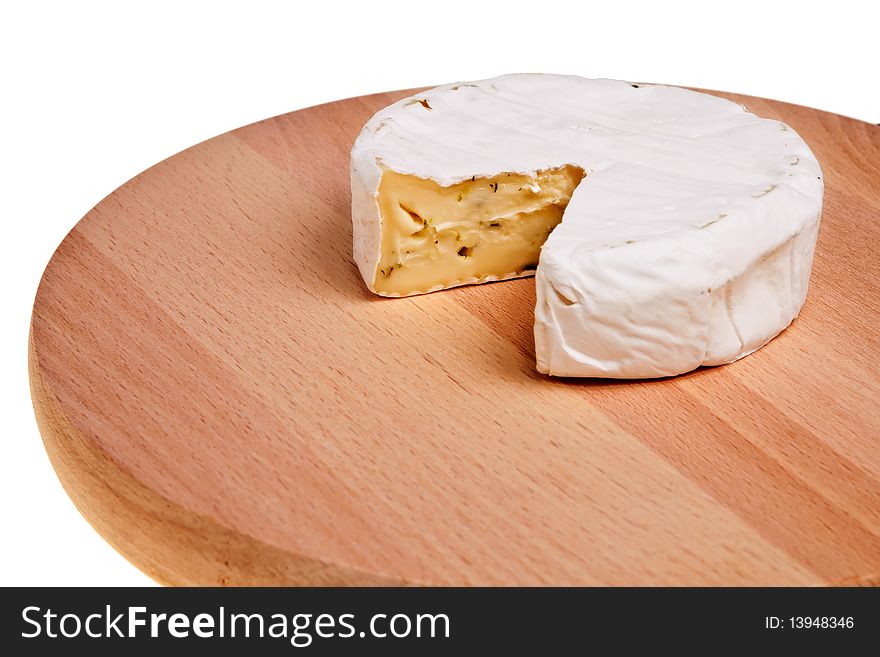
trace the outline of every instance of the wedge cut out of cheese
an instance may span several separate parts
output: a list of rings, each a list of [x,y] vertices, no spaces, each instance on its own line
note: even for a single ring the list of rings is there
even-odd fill
[[[821,213],[823,186],[821,168],[805,142],[783,122],[756,117],[738,104],[710,95],[672,87],[556,75],[515,74],[482,81],[444,85],[396,103],[378,112],[364,127],[351,150],[351,174],[354,259],[369,289],[383,296],[409,296],[457,286],[536,275],[535,344],[538,371],[557,376],[643,378],[677,375],[700,366],[729,363],[758,349],[790,324],[804,304]]]

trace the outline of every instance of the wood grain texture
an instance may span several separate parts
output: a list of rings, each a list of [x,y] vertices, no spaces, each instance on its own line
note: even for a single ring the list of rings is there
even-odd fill
[[[161,583],[184,584],[875,584],[880,580],[880,333],[876,330],[880,306],[880,127],[824,112],[762,99],[719,93],[793,126],[813,148],[825,171],[826,201],[807,305],[792,326],[766,347],[737,363],[660,381],[626,382],[550,379],[535,372],[532,334],[534,283],[530,278],[396,300],[369,295],[351,261],[347,152],[369,115],[410,92],[403,91],[341,101],[269,119],[203,142],[145,171],[102,201],[70,232],[49,263],[38,291],[31,325],[30,366],[34,406],[47,450],[63,484],[84,516],[127,558]]]

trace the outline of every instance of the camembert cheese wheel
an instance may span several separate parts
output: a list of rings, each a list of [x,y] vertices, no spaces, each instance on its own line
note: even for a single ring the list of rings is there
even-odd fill
[[[534,275],[536,279],[535,344],[538,371],[557,376],[643,378],[677,375],[698,367],[732,362],[758,349],[790,324],[804,303],[821,214],[823,187],[821,167],[805,142],[785,123],[757,117],[731,101],[681,88],[546,74],[514,74],[487,80],[444,85],[400,101],[376,113],[364,127],[350,152],[354,259],[367,286],[376,294],[393,297],[421,294],[458,286]]]

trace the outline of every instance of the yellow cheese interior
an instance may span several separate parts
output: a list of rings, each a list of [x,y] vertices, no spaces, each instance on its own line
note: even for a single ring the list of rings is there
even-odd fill
[[[537,265],[540,249],[552,229],[560,222],[564,210],[575,188],[584,176],[583,169],[572,165],[539,171],[531,176],[507,173],[491,177],[475,178],[445,187],[433,181],[385,169],[380,183],[378,197],[382,223],[381,257],[374,281],[374,290],[380,293],[404,295],[452,285],[476,278],[496,277],[501,278],[534,270]]]

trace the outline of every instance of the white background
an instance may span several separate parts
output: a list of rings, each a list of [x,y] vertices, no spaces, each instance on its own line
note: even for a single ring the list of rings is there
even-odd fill
[[[817,107],[874,122],[880,121],[878,13],[874,1],[790,2],[731,0],[727,2],[562,2],[394,1],[329,2],[153,2],[140,3],[21,2],[0,10],[0,164],[3,314],[0,326],[0,397],[3,407],[0,495],[3,528],[0,543],[0,585],[137,585],[151,582],[105,544],[79,514],[62,490],[42,448],[29,397],[26,356],[29,315],[40,276],[55,247],[77,220],[104,196],[147,167],[196,142],[256,120],[322,102],[367,93],[524,71],[556,72],[678,84],[760,95]]]

